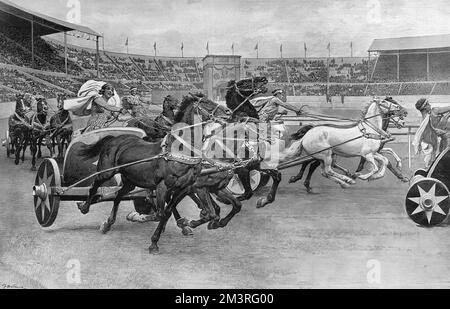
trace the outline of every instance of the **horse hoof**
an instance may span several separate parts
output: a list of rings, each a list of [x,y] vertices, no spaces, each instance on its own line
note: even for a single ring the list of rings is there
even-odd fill
[[[219,227],[219,222],[217,221],[211,221],[208,225],[208,227],[207,225],[208,230],[215,230],[219,228],[220,226]]]
[[[189,227],[183,227],[182,230],[182,235],[188,237],[193,236],[194,234],[193,230]]]
[[[85,206],[86,203],[84,202],[78,202],[77,204],[78,208],[83,215],[85,215],[89,213],[89,209],[86,207]]]
[[[183,229],[188,226],[189,226],[189,222],[186,218],[182,218],[177,221],[177,226],[182,229]]]
[[[154,245],[153,245],[149,247],[149,254],[156,255],[160,253],[159,250],[158,246]]]
[[[309,194],[313,194],[313,192],[312,188],[308,187],[310,188],[306,188],[307,193]]]
[[[261,198],[259,199],[258,199],[256,208],[259,209],[265,207],[268,203],[267,198]]]
[[[291,177],[288,183],[291,184],[295,183],[296,181],[297,183],[297,179],[295,177]]]
[[[37,168],[33,166],[33,168],[32,166],[30,170],[34,172],[37,171]]]
[[[106,234],[111,230],[111,226],[106,222],[102,223],[100,227],[100,232],[101,230],[102,234]]]

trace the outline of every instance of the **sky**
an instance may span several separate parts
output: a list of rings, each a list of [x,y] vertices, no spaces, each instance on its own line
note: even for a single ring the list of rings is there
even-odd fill
[[[210,54],[231,54],[231,47],[234,42],[235,54],[248,58],[256,57],[255,47],[258,43],[260,58],[271,58],[280,57],[280,45],[283,45],[283,57],[304,57],[304,44],[306,44],[308,57],[323,57],[328,56],[327,46],[330,42],[331,56],[339,57],[350,56],[353,41],[353,56],[367,56],[367,51],[373,39],[450,33],[450,4],[448,0],[314,0],[134,0],[9,0],[16,4],[29,9],[64,20],[80,23],[104,34],[106,51],[127,52],[125,44],[128,37],[130,53],[149,55],[154,55],[153,43],[157,41],[157,52],[159,56],[181,56],[181,45],[183,41],[185,57],[201,57],[206,55],[206,46],[209,41]],[[92,41],[77,40],[69,42],[82,46],[95,47]]]

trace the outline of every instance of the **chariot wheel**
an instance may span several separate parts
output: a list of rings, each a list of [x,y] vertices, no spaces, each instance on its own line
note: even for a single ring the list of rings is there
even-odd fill
[[[57,217],[60,203],[60,197],[55,192],[54,188],[61,187],[61,179],[58,165],[54,159],[45,159],[41,164],[38,169],[33,189],[34,203],[34,209],[37,220],[42,227],[49,227],[53,224]]]
[[[425,227],[431,227],[439,225],[447,219],[450,208],[450,194],[447,187],[439,180],[431,178],[423,178],[417,177],[416,181],[411,186],[407,194],[405,203],[407,215],[416,223]]]
[[[12,151],[11,139],[10,134],[8,129],[6,132],[5,142],[6,150],[6,154],[8,158],[9,158],[12,153],[11,149]]]
[[[227,188],[233,195],[239,196],[244,195],[245,191],[244,187],[237,174],[235,174],[228,185]],[[256,191],[260,186],[262,182],[263,178],[263,174],[258,171],[254,170],[250,172],[250,183],[252,191]],[[267,179],[265,184],[267,184],[268,179]]]

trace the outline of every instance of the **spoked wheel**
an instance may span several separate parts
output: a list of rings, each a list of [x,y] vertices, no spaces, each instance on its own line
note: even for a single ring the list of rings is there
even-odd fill
[[[244,187],[237,174],[236,173],[230,182],[227,188],[233,195],[239,196],[244,195],[245,191]],[[262,178],[262,174],[258,171],[254,170],[250,172],[250,183],[252,191],[253,191],[257,190],[260,185]]]
[[[41,164],[38,169],[33,189],[34,203],[34,209],[37,220],[42,227],[50,227],[56,219],[58,213],[60,201],[60,197],[54,193],[54,188],[61,187],[61,179],[58,165],[54,159],[45,159]]]
[[[405,203],[408,216],[416,223],[425,227],[431,227],[436,226],[444,222],[448,216],[450,208],[450,200],[448,188],[439,180],[431,178],[421,178],[417,177],[415,182],[411,186],[407,194]]]

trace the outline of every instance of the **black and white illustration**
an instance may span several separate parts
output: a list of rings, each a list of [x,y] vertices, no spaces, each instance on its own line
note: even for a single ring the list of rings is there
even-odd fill
[[[450,205],[450,35],[448,25],[450,6],[445,0],[422,1],[418,0],[279,0],[132,0],[128,1],[104,0],[0,0],[0,214],[0,289],[47,288],[89,289],[106,288],[162,289],[448,288],[447,234]]]

